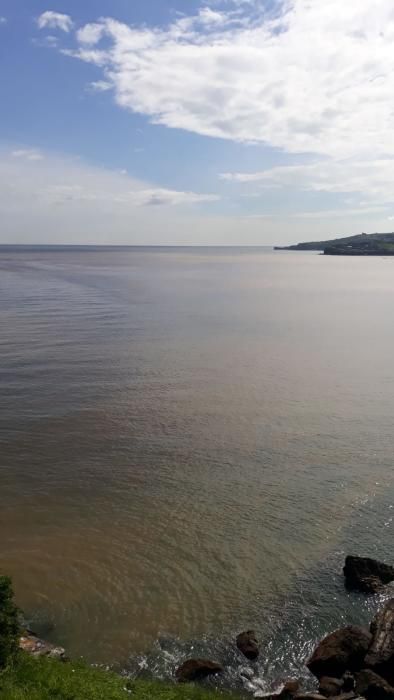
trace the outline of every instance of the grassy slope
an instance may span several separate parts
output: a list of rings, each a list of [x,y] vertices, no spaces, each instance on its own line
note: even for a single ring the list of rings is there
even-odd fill
[[[208,691],[190,685],[166,686],[159,683],[150,683],[139,681],[129,681],[109,672],[91,668],[83,664],[64,663],[46,658],[36,659],[21,653],[14,665],[0,672],[0,700],[126,700],[130,697],[134,700],[230,700],[234,700],[234,696],[220,694],[214,691]]]
[[[394,233],[376,233],[372,234],[361,234],[322,241],[309,241],[282,247],[278,249],[291,250],[307,250],[322,251],[331,246],[344,246],[351,245],[364,247],[365,245],[369,245],[379,247],[381,246],[388,251],[394,246]]]

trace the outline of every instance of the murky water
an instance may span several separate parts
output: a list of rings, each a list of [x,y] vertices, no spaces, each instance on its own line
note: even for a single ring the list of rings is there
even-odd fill
[[[343,620],[367,620],[377,603],[344,593],[340,573],[344,552],[366,553],[392,559],[394,356],[394,260],[326,257],[307,253],[276,253],[262,249],[14,250],[0,249],[0,568],[13,576],[18,602],[37,625],[75,656],[81,654],[91,661],[151,668],[164,676],[193,647],[228,661],[236,677],[241,661],[229,643],[237,631],[253,625],[265,644],[259,671],[266,680],[298,668],[316,638]]]

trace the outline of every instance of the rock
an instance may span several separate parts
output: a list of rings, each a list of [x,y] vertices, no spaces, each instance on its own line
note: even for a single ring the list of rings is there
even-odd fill
[[[293,698],[299,691],[300,687],[300,681],[295,679],[286,682],[283,687],[279,695],[280,700],[285,700]]]
[[[376,673],[381,676],[392,685],[394,685],[394,599],[390,599],[385,605],[381,611],[377,613],[371,624],[371,630],[373,637],[368,653],[365,658],[365,667],[372,669]]]
[[[258,698],[264,698],[264,700],[292,700],[296,697],[299,690],[300,684],[299,680],[290,680],[284,684],[277,690],[267,692],[266,690],[262,689],[254,693],[253,697]]]
[[[241,668],[240,671],[240,676],[245,679],[250,680],[251,680],[254,678],[255,672],[252,668]]]
[[[354,690],[355,686],[355,679],[353,675],[349,672],[346,672],[341,679],[343,683],[342,692],[348,692]]]
[[[325,676],[336,678],[341,678],[346,671],[357,671],[362,669],[364,665],[364,660],[372,640],[372,636],[370,632],[364,628],[354,626],[350,626],[337,630],[324,638],[316,648],[307,664],[309,671],[319,679]]]
[[[325,676],[320,679],[319,686],[319,692],[326,697],[333,697],[339,695],[343,688],[343,681],[344,680]]]
[[[19,648],[33,656],[47,656],[52,658],[56,658],[60,660],[66,660],[65,653],[65,649],[59,646],[56,646],[39,638],[33,633],[30,631],[26,631],[24,635],[19,638]]]
[[[359,580],[357,587],[352,586],[347,583],[347,588],[350,590],[357,590],[363,593],[373,595],[377,594],[382,591],[384,585],[378,577],[374,576],[369,576],[371,577],[366,577]]]
[[[345,578],[345,585],[350,590],[356,590],[367,593],[375,593],[379,591],[382,586],[387,584],[394,580],[394,567],[393,567],[370,558],[351,556],[346,556],[345,565],[343,571]]]
[[[259,657],[259,652],[258,643],[255,632],[252,629],[247,631],[239,634],[236,639],[236,644],[239,650],[250,660],[255,660]]]
[[[394,688],[381,677],[372,671],[367,669],[356,674],[356,692],[363,696],[368,700],[394,700]]]
[[[175,675],[179,682],[188,682],[205,678],[205,677],[223,672],[223,667],[218,663],[203,659],[189,659],[182,664],[176,671]]]

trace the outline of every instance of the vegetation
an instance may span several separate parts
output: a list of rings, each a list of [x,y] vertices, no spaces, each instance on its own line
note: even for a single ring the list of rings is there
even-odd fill
[[[214,691],[209,691],[189,685],[178,685],[166,686],[157,682],[131,681],[114,673],[91,667],[83,663],[73,663],[47,657],[34,657],[18,649],[18,640],[20,632],[18,621],[18,611],[14,603],[11,579],[0,575],[0,700],[126,700],[129,696],[135,700],[218,700],[226,697]]]
[[[179,685],[167,686],[157,682],[131,681],[121,677],[114,673],[90,667],[82,663],[63,662],[46,657],[34,658],[21,651],[17,659],[5,670],[0,673],[0,700],[125,700],[129,697],[135,700],[230,700],[231,696],[227,696],[190,685]]]
[[[321,251],[328,255],[394,255],[394,233],[382,233],[368,234],[363,233],[358,235],[323,241],[301,243],[284,247],[276,247],[277,250],[293,250],[304,251],[308,250]]]
[[[18,610],[14,603],[11,579],[5,576],[0,576],[0,668],[4,668],[7,664],[11,662],[17,653],[18,647],[19,625],[18,620]]]

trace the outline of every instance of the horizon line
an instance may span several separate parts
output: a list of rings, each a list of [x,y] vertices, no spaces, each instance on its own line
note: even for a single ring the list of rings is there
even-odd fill
[[[62,244],[64,243],[0,243],[0,248],[211,248],[238,248],[242,247],[249,248],[272,248],[279,244],[274,243],[266,244],[112,244],[90,243],[86,244],[70,243]]]

